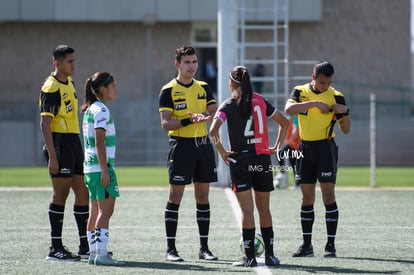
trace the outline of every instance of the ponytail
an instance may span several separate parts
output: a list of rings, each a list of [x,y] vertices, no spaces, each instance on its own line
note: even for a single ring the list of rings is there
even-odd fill
[[[84,90],[84,103],[81,107],[81,111],[84,112],[85,112],[87,108],[97,100],[97,96],[95,91],[92,86],[92,80],[93,79],[89,78],[85,81]]]
[[[251,114],[251,107],[252,97],[253,91],[250,79],[249,73],[246,67],[242,66],[237,66],[233,68],[230,74],[230,79],[240,86],[241,90],[241,96],[238,102],[239,107],[241,115],[244,119],[248,119]]]
[[[106,72],[96,72],[94,75],[86,80],[84,86],[84,103],[81,107],[81,112],[85,112],[88,107],[96,101],[98,100],[98,95],[101,87],[107,87],[107,85],[115,81],[112,75]]]

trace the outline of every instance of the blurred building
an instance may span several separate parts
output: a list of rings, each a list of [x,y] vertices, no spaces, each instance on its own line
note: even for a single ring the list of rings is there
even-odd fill
[[[173,62],[175,48],[186,43],[197,48],[200,66],[198,78],[203,79],[202,69],[208,59],[217,59],[217,19],[219,0],[75,0],[68,1],[54,0],[0,0],[0,48],[2,95],[0,99],[0,141],[3,147],[0,157],[0,165],[44,165],[39,124],[38,99],[40,86],[45,78],[53,69],[51,52],[57,44],[68,44],[76,49],[77,67],[74,77],[81,103],[83,99],[83,83],[93,72],[104,70],[113,73],[117,81],[119,93],[116,101],[110,103],[116,122],[119,142],[117,159],[119,165],[164,165],[168,148],[166,134],[160,127],[158,108],[158,94],[162,85],[175,76],[176,72]],[[290,0],[288,14],[289,32],[288,37],[290,88],[299,83],[310,80],[312,63],[293,62],[299,60],[329,60],[334,64],[336,71],[334,86],[346,95],[354,123],[351,134],[345,138],[338,136],[341,150],[341,163],[347,165],[367,165],[369,161],[369,95],[374,92],[377,96],[377,165],[414,165],[414,155],[408,143],[408,138],[414,131],[412,116],[413,99],[410,44],[410,0],[404,0]],[[262,15],[260,9],[271,1],[253,0],[233,0],[235,12],[246,6],[258,10],[249,20],[259,24],[267,24],[272,18]],[[268,50],[253,49],[250,54],[256,58],[268,58]],[[264,83],[263,93],[271,98],[274,88],[270,83]],[[266,32],[254,31],[252,40],[267,38]],[[276,104],[283,109],[285,97]],[[237,51],[237,44],[224,45]],[[281,91],[286,96],[290,91]],[[218,69],[218,73],[229,74]],[[274,0],[281,3],[288,0]]]

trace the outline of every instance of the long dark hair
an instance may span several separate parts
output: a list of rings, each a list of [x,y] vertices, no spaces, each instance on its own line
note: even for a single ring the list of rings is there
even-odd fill
[[[81,107],[81,112],[85,112],[88,107],[96,101],[98,100],[98,95],[101,87],[107,87],[108,85],[109,84],[114,82],[114,78],[113,77],[110,73],[106,72],[97,72],[94,74],[89,78],[85,81],[84,90],[84,103]]]
[[[250,76],[247,68],[243,66],[235,66],[230,73],[230,79],[234,82],[241,87],[242,92],[240,97],[238,101],[239,108],[241,112],[242,117],[246,119],[250,117],[251,113],[251,105],[253,90],[250,79]]]

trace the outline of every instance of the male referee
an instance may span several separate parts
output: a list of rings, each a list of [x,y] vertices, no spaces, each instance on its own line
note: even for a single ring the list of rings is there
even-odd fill
[[[84,156],[81,142],[79,136],[80,132],[78,116],[78,100],[72,76],[75,69],[75,62],[74,49],[66,45],[59,45],[53,51],[53,64],[55,69],[46,79],[41,89],[39,99],[41,131],[44,143],[44,152],[47,162],[53,190],[48,212],[51,232],[51,245],[47,260],[62,261],[78,261],[82,258],[89,258],[89,251],[86,230],[87,222],[89,215],[89,199],[88,190],[84,182],[83,167]],[[63,246],[62,239],[63,222],[66,202],[71,188],[74,192],[75,196],[73,211],[78,229],[80,242],[78,255],[74,255]]]
[[[302,152],[303,157],[297,160],[296,173],[295,178],[300,186],[302,194],[301,223],[303,238],[303,243],[292,257],[313,257],[313,249],[311,241],[314,218],[315,189],[317,180],[319,180],[324,205],[326,210],[325,214],[327,233],[327,242],[325,248],[325,257],[336,257],[335,240],[339,214],[335,196],[335,189],[338,154],[338,148],[335,143],[333,129],[337,120],[342,133],[348,134],[350,129],[349,109],[346,105],[343,94],[336,90],[331,85],[334,73],[334,67],[329,63],[324,61],[314,65],[311,82],[294,88],[285,106],[285,112],[290,115],[298,115],[299,125],[299,131],[301,142],[298,149]]]
[[[174,63],[178,73],[176,77],[163,86],[159,95],[159,110],[162,129],[168,131],[170,151],[168,155],[169,187],[168,201],[165,208],[165,224],[167,244],[167,252],[165,257],[166,261],[178,262],[184,259],[178,255],[175,243],[178,221],[179,208],[184,192],[185,186],[194,183],[194,195],[196,202],[196,216],[199,233],[200,245],[199,258],[210,261],[219,259],[212,254],[208,247],[208,239],[210,223],[210,213],[209,194],[210,182],[217,181],[215,157],[212,145],[207,132],[206,122],[211,121],[217,109],[217,105],[212,92],[207,83],[194,79],[198,66],[197,54],[194,48],[187,46],[177,47]]]

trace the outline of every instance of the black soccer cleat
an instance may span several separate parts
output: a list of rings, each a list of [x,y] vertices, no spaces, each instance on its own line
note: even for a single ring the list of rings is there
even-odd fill
[[[77,255],[74,255],[64,247],[56,249],[51,247],[48,255],[46,258],[46,260],[55,261],[80,261],[81,257]]]
[[[199,254],[199,259],[203,259],[209,261],[213,261],[218,260],[218,257],[213,255],[211,251],[208,250],[210,249],[207,249],[201,248]]]
[[[184,261],[183,258],[181,258],[178,254],[178,252],[174,249],[170,249],[172,250],[168,250],[166,254],[165,259],[167,261],[176,262],[180,262]]]
[[[85,247],[79,246],[78,255],[82,259],[89,259],[90,254],[89,251],[89,247]]]
[[[265,257],[265,265],[270,266],[279,266],[280,264],[280,262],[278,258],[273,255],[268,256],[267,254]]]
[[[310,243],[309,245],[302,244],[295,253],[293,253],[292,257],[313,257],[314,255],[313,251],[313,247]]]
[[[250,258],[244,257],[243,256],[240,260],[233,263],[233,266],[238,266],[251,267],[255,267],[257,266],[257,262],[255,257]]]
[[[336,251],[335,247],[333,243],[327,243],[325,247],[325,252],[324,257],[327,258],[335,258],[336,256]]]

